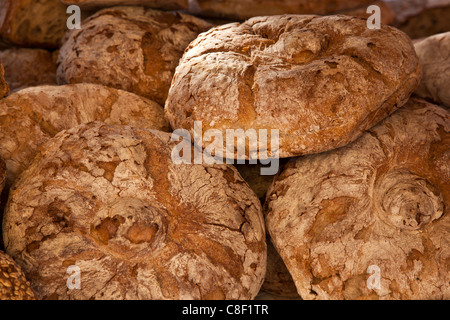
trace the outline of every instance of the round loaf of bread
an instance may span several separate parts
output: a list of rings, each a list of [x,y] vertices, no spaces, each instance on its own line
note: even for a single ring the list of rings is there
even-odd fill
[[[0,300],[36,300],[35,294],[20,267],[14,261],[14,260],[2,251],[0,251]]]
[[[28,87],[42,85],[56,85],[56,67],[57,51],[52,52],[44,49],[18,48],[10,48],[0,51],[0,58],[5,70],[5,79],[7,82],[11,91],[17,91]]]
[[[275,246],[293,277],[300,296],[305,299],[449,299],[450,223],[450,114],[445,109],[418,99],[411,99],[406,106],[363,135],[360,139],[345,147],[324,153],[294,159],[276,179],[268,193],[265,207],[266,225]]]
[[[72,31],[68,36],[60,51],[58,61],[57,78],[58,84],[73,83],[96,83],[119,89],[125,90],[146,97],[164,105],[175,69],[185,49],[194,38],[201,32],[205,31],[212,26],[207,22],[189,15],[171,12],[165,12],[139,7],[114,7],[101,10],[84,21],[81,29]]]
[[[422,80],[418,88],[416,89],[415,94],[421,97],[450,108],[450,31],[445,33],[434,35],[416,43],[415,48],[417,54],[423,71],[423,75]]]
[[[235,168],[229,165],[205,165],[175,164],[170,157],[177,144],[168,133],[152,130],[137,129],[127,126],[110,126],[97,121],[61,132],[45,145],[39,155],[11,189],[3,227],[6,251],[22,266],[39,298],[78,299],[253,299],[259,291],[266,271],[266,253],[265,232],[261,206],[256,196],[242,179]],[[79,275],[79,289],[72,289],[78,283],[67,274],[68,268]]]
[[[69,5],[77,5],[83,9],[94,9],[103,7],[120,6],[128,6],[137,5],[152,8],[164,10],[171,10],[188,9],[188,0],[61,0],[62,3]]]
[[[189,12],[195,14],[209,17],[244,20],[256,16],[263,16],[287,14],[314,14],[323,15],[348,9],[352,9],[368,4],[374,0],[323,0],[319,1],[297,0],[206,0],[189,0]]]
[[[0,40],[14,45],[30,47],[59,48],[61,44],[61,40],[68,29],[66,22],[69,16],[66,12],[67,7],[58,0],[0,0]],[[88,13],[83,11],[81,19],[85,18]]]
[[[75,84],[77,85],[54,86],[40,86],[24,89],[0,100],[0,157],[5,160],[7,167],[7,185],[10,186],[21,172],[26,168],[35,156],[40,146],[60,131],[71,128],[80,124],[95,121],[103,121],[109,124],[119,124],[168,131],[168,124],[164,118],[163,108],[155,102],[125,91],[92,84]]]
[[[194,136],[195,122],[201,121],[203,132],[213,129],[220,131],[224,138],[228,129],[235,129],[274,132],[279,129],[279,150],[275,147],[269,147],[268,156],[287,157],[322,152],[343,146],[353,141],[369,128],[403,105],[419,83],[421,71],[411,40],[402,32],[388,26],[382,26],[380,30],[369,30],[364,19],[345,16],[334,16],[324,17],[300,15],[279,16],[253,18],[242,24],[235,23],[217,27],[201,35],[191,43],[177,68],[165,108],[166,116],[173,129],[188,129]],[[211,144],[204,139],[202,147],[209,146],[238,158],[264,158],[267,149],[261,148],[260,139],[249,139],[244,157],[239,155],[231,141],[216,139]]]

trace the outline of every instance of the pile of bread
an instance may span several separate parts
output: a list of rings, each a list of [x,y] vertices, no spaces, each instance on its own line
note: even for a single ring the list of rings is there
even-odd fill
[[[2,229],[0,259],[0,299],[450,299],[450,9],[450,1],[406,0],[375,1],[297,0],[0,0],[0,178]],[[246,145],[245,153],[231,152],[235,164],[178,162],[173,156],[181,141],[171,132],[181,129],[193,135],[196,122],[201,122],[203,131],[211,130],[225,136],[228,129],[279,131],[276,155],[282,159],[276,176],[261,176],[263,153],[256,145]],[[381,8],[381,28],[369,28],[370,5]],[[207,149],[208,143],[193,144],[186,139],[183,151]],[[68,29],[68,19],[77,19],[77,9],[81,8],[81,28]],[[230,154],[227,145],[217,142],[213,155]]]

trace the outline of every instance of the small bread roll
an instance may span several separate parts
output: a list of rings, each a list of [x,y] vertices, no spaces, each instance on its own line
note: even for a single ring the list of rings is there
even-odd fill
[[[357,8],[373,1],[371,0],[323,0],[319,1],[301,0],[209,0],[189,0],[189,11],[190,13],[207,17],[244,20],[257,16],[263,16],[287,14],[313,14],[324,15],[344,10]]]
[[[428,299],[449,299],[450,223],[450,113],[441,107],[413,98],[402,108],[348,146],[321,154],[307,156],[294,159],[277,178],[269,191],[266,206],[266,226],[274,244],[291,274],[301,297],[307,299],[399,299],[403,300]]]
[[[28,87],[42,85],[56,85],[56,67],[57,51],[51,52],[47,50],[43,49],[17,48],[11,48],[0,51],[0,58],[5,70],[5,79],[7,82],[11,91],[17,91]]]
[[[382,26],[380,30],[369,30],[364,19],[346,16],[286,15],[254,18],[242,23],[234,23],[217,27],[202,34],[190,44],[176,70],[165,108],[165,114],[173,129],[186,129],[194,136],[195,121],[201,121],[203,131],[218,129],[225,138],[227,129],[256,130],[279,131],[279,148],[268,148],[269,157],[276,157],[276,150],[281,158],[322,152],[343,146],[357,139],[362,133],[403,105],[418,85],[421,75],[421,69],[411,41],[404,33],[388,26]],[[216,139],[212,144],[203,140],[203,148],[210,145],[233,158],[264,158],[260,139],[250,139],[244,157],[228,141]]]
[[[0,300],[36,300],[35,294],[20,267],[14,261],[14,260],[2,251],[0,251]]]
[[[447,32],[429,37],[415,44],[415,49],[423,70],[423,75],[422,80],[418,88],[416,89],[415,94],[421,97],[450,108],[450,32]]]
[[[211,27],[209,23],[189,15],[171,12],[165,12],[139,7],[114,7],[101,10],[83,22],[81,30],[73,30],[59,52],[57,75],[58,84],[75,83],[96,83],[138,94],[164,105],[176,66],[184,51],[191,41],[196,38],[199,33],[205,31]]]
[[[137,5],[156,9],[165,10],[171,10],[188,9],[188,0],[61,0],[62,3],[69,5],[77,5],[83,9],[93,9],[105,7],[118,6],[130,6]]]
[[[40,146],[60,131],[85,123],[93,121],[103,121],[110,124],[117,124],[130,125],[142,128],[151,128],[168,131],[168,124],[164,118],[163,108],[155,102],[125,91],[92,84],[75,84],[77,85],[31,87],[12,94],[0,101],[0,157],[5,160],[7,167],[7,185],[10,186],[18,176],[29,164],[35,156]]]
[[[259,293],[266,269],[266,253],[265,232],[261,206],[255,195],[231,165],[210,165],[174,164],[170,157],[176,144],[168,133],[125,126],[111,126],[97,121],[61,132],[48,142],[11,190],[3,226],[6,251],[20,264],[40,299],[252,299]],[[68,288],[68,270],[79,270],[80,281],[78,290]]]

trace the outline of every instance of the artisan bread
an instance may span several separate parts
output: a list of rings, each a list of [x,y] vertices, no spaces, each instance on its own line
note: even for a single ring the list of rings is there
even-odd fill
[[[382,26],[380,30],[369,30],[364,19],[345,16],[285,15],[253,18],[241,24],[237,23],[216,27],[202,34],[190,44],[176,70],[165,108],[165,114],[173,129],[186,129],[194,136],[195,121],[202,121],[202,130],[218,129],[225,138],[227,129],[258,130],[265,129],[269,133],[279,129],[279,147],[268,151],[269,158],[278,150],[280,158],[321,152],[344,146],[359,137],[362,133],[403,105],[419,83],[421,71],[411,40],[402,32],[388,26]],[[231,143],[217,139],[211,143],[203,140],[203,148],[207,145],[237,158],[242,158]],[[258,147],[260,141],[253,139],[247,145],[245,158],[259,158],[267,150]]]
[[[163,105],[165,101],[175,69],[186,47],[199,33],[211,27],[209,23],[189,15],[170,12],[165,12],[139,7],[115,7],[101,10],[86,20],[80,30],[73,30],[60,50],[57,73],[57,80],[59,84],[72,83],[97,83],[132,92],[153,100]]]
[[[152,8],[164,10],[171,10],[188,9],[188,0],[61,0],[62,3],[69,5],[77,5],[83,9],[93,9],[105,7],[118,6],[128,6],[137,5]]]
[[[11,48],[0,51],[0,58],[5,70],[5,79],[8,84],[11,91],[17,91],[28,87],[42,85],[56,85],[56,64],[57,54],[56,54],[44,49],[18,48]]]
[[[67,30],[66,22],[69,16],[66,12],[67,7],[58,0],[42,0],[38,1],[32,0],[0,0],[0,41],[20,46],[53,48],[59,48],[61,40]]]
[[[298,0],[206,0],[189,0],[189,12],[193,14],[209,17],[230,19],[245,20],[257,16],[264,16],[286,14],[316,14],[323,15],[349,9],[353,9],[370,3],[373,0],[351,0],[347,1],[339,0],[324,0],[320,1]]]
[[[436,34],[450,31],[450,0],[386,0],[389,6],[391,6],[395,13],[396,17],[395,26],[409,35],[412,39],[416,39],[430,36]]]
[[[446,33],[434,35],[416,43],[415,48],[418,57],[423,70],[423,75],[422,80],[418,88],[416,89],[415,94],[421,97],[450,108],[450,32],[446,32]]]
[[[301,157],[292,160],[275,180],[268,193],[265,209],[266,226],[275,247],[280,254],[295,282],[298,292],[303,299],[450,299],[448,264],[450,253],[450,113],[444,109],[413,97],[406,105],[353,143],[342,148],[320,154]]]
[[[5,160],[7,167],[7,185],[9,186],[29,164],[35,156],[42,144],[62,130],[71,128],[79,124],[94,121],[103,121],[110,124],[130,125],[143,128],[152,128],[160,130],[168,130],[168,125],[164,118],[162,107],[154,102],[131,93],[99,85],[87,84],[79,84],[75,85],[55,86],[41,86],[28,88],[15,93],[0,101],[0,157]]]
[[[1,59],[0,60],[0,99],[7,95],[9,92],[9,87],[5,79],[4,69]]]
[[[61,132],[48,142],[11,190],[3,227],[6,250],[22,267],[40,299],[253,299],[261,287],[266,267],[266,249],[264,223],[260,204],[255,195],[231,165],[206,165],[174,164],[171,159],[172,150],[177,144],[168,133],[125,126],[110,126],[96,121]],[[71,269],[79,268],[80,290],[69,290],[66,284],[68,279],[67,270],[71,265]]]
[[[14,260],[2,251],[0,251],[0,300],[36,300],[35,294],[20,267],[16,264]]]

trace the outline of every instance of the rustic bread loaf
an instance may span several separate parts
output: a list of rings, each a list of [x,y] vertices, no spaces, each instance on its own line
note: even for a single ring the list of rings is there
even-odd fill
[[[38,1],[32,0],[0,0],[0,40],[9,43],[22,46],[35,47],[56,48],[60,46],[60,41],[67,29],[66,22],[69,16],[66,12],[67,6],[63,5],[59,0],[42,0]]]
[[[417,54],[423,71],[423,75],[422,80],[418,88],[416,89],[415,94],[423,98],[431,100],[436,103],[444,105],[450,109],[450,32],[434,35],[416,43],[415,48]]]
[[[350,0],[346,1],[340,0],[308,1],[310,0],[225,0],[189,0],[189,12],[195,14],[208,17],[232,19],[244,20],[257,16],[263,16],[287,14],[316,14],[323,15],[336,12],[343,10],[356,8],[369,3],[373,0]]]
[[[14,260],[2,251],[0,251],[0,300],[36,300],[35,295],[30,285],[20,267],[14,261]]]
[[[266,249],[264,224],[260,202],[235,169],[229,165],[205,165],[174,164],[171,159],[172,150],[176,145],[169,134],[154,130],[137,129],[127,126],[110,126],[97,121],[60,132],[43,147],[40,153],[11,190],[9,204],[6,210],[3,227],[6,251],[20,264],[30,280],[39,298],[80,299],[253,299],[260,290],[266,267]],[[68,266],[78,266],[81,278],[80,290],[70,290],[66,286]]]
[[[277,178],[269,191],[265,206],[266,226],[275,246],[293,277],[300,296],[305,299],[450,299],[448,260],[450,256],[450,113],[444,109],[412,97],[406,105],[353,143],[345,147],[324,153],[294,159]]]
[[[357,17],[361,17],[366,19],[370,17],[373,13],[367,13],[367,8],[371,5],[377,5],[380,9],[381,20],[381,24],[394,25],[396,20],[394,10],[388,4],[385,0],[381,1],[375,1],[360,8],[358,8],[341,12],[343,14]]]
[[[226,129],[279,130],[279,157],[287,157],[327,151],[347,144],[360,136],[363,131],[371,127],[404,104],[417,86],[421,75],[421,69],[411,41],[405,34],[391,27],[382,26],[380,30],[369,30],[364,19],[345,16],[322,17],[306,15],[286,15],[254,18],[242,24],[237,23],[216,27],[201,35],[190,44],[176,70],[165,108],[165,114],[173,129],[183,128],[194,134],[194,121],[202,121],[203,130],[218,129],[226,137]],[[246,157],[260,157],[261,150],[254,139],[247,146]],[[227,150],[227,143],[219,144],[216,139],[211,145],[239,158],[239,154],[231,147]]]
[[[9,87],[5,79],[4,69],[1,59],[0,60],[0,99],[7,95],[9,92]]]
[[[22,89],[32,86],[45,85],[52,85],[56,84],[56,64],[57,54],[44,49],[16,48],[11,48],[0,51],[0,58],[5,70],[5,79],[12,91],[16,91]]]
[[[62,3],[69,5],[73,4],[78,6],[83,9],[94,9],[103,7],[120,6],[130,6],[137,5],[152,8],[164,10],[171,10],[188,9],[188,0],[61,0]]]
[[[41,86],[28,88],[15,93],[0,101],[0,157],[4,159],[7,165],[7,181],[8,187],[29,164],[35,156],[40,146],[60,131],[73,127],[79,124],[94,121],[103,121],[110,124],[121,124],[144,128],[152,128],[160,130],[168,130],[168,125],[164,118],[163,108],[154,102],[128,92],[99,85],[87,84],[76,84],[78,85],[54,86]]]
[[[70,83],[97,83],[132,92],[151,99],[163,105],[165,101],[175,69],[186,47],[199,33],[211,27],[209,23],[195,17],[178,13],[157,11],[140,7],[115,7],[101,10],[86,20],[80,30],[73,30],[60,50],[57,74],[57,80],[59,84]]]
[[[396,27],[408,34],[413,39],[427,37],[439,33],[450,31],[450,0],[385,0],[392,8],[396,15]]]

